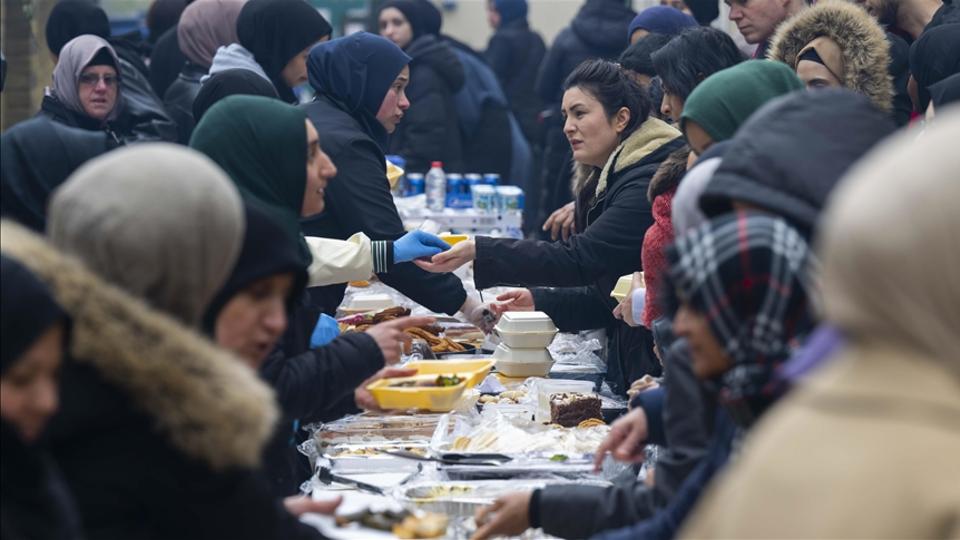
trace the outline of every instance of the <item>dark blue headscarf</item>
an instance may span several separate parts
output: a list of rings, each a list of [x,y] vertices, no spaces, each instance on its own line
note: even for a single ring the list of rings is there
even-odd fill
[[[637,29],[645,29],[651,33],[669,35],[675,35],[680,33],[685,29],[699,26],[695,18],[669,6],[656,5],[645,9],[635,17],[629,26],[627,38],[629,39]]]
[[[376,119],[376,115],[385,96],[399,73],[412,59],[388,39],[364,31],[316,45],[311,51],[307,62],[309,82],[319,95],[325,96],[336,102],[371,131],[370,135],[376,140],[383,141],[387,135]]]

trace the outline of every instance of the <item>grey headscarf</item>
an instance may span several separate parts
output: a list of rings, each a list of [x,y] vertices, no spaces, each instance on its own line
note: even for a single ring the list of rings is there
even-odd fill
[[[192,63],[206,68],[210,67],[218,48],[227,46],[238,41],[237,32],[237,21],[240,11],[244,4],[244,0],[199,0],[190,4],[183,12],[177,26],[177,37],[180,50]]]
[[[699,200],[707,185],[722,161],[721,157],[714,157],[701,161],[699,161],[688,171],[679,185],[672,201],[671,216],[675,237],[680,238],[686,231],[697,227],[708,220],[699,207]]]
[[[228,278],[239,255],[244,233],[244,214],[241,198],[233,183],[219,167],[202,154],[184,147],[165,143],[148,143],[116,150],[89,162],[75,172],[52,196],[47,231],[54,245],[79,258],[102,278],[144,299],[154,307],[175,317],[191,327],[199,327],[207,306]]]
[[[71,40],[62,48],[52,76],[52,86],[50,90],[53,96],[68,108],[78,113],[86,114],[80,101],[79,94],[79,78],[85,68],[103,48],[107,49],[112,58],[119,78],[120,74],[120,63],[116,52],[107,41],[97,36],[87,34],[79,36]],[[116,118],[121,103],[120,90],[118,84],[117,99],[114,107],[106,119],[111,120]]]

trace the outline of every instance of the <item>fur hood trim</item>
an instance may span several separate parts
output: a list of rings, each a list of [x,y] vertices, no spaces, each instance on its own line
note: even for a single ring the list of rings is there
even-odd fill
[[[853,3],[840,0],[824,0],[815,5],[803,10],[780,26],[771,41],[768,58],[783,62],[795,69],[799,52],[816,37],[827,37],[836,43],[842,52],[844,64],[844,86],[867,96],[876,107],[883,111],[892,110],[893,86],[888,70],[890,62],[889,46],[884,30],[867,12]]]
[[[602,169],[574,162],[573,193],[578,194],[583,187],[588,184],[593,175],[600,174],[594,195],[597,200],[606,189],[608,178],[612,170],[614,174],[618,173],[638,163],[664,145],[682,136],[681,132],[669,124],[653,117],[649,117],[625,140],[615,149]]]
[[[98,278],[78,261],[59,252],[38,235],[10,221],[0,223],[0,244],[4,253],[18,260],[49,285],[56,299],[72,318],[70,351],[72,360],[93,366],[111,383],[124,390],[136,407],[155,419],[158,430],[186,455],[207,462],[215,471],[231,467],[258,467],[261,461],[262,451],[273,431],[278,415],[272,390],[242,361],[168,316],[152,309],[143,302]]]

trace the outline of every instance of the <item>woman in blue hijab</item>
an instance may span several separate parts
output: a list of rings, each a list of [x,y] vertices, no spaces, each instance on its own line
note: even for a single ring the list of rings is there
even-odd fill
[[[301,228],[306,235],[345,239],[358,232],[363,232],[373,240],[396,240],[406,232],[394,205],[387,178],[384,152],[388,135],[394,131],[410,105],[405,93],[409,78],[409,56],[387,39],[368,33],[358,33],[317,45],[311,50],[307,64],[310,83],[316,91],[316,100],[306,106],[306,112],[318,132],[321,145],[338,169],[337,180],[326,187],[326,209],[322,214],[305,220]],[[449,274],[430,275],[411,264],[396,265],[389,273],[380,275],[381,280],[432,311],[454,314],[460,309],[470,321],[482,322],[479,302],[467,296],[459,279]],[[311,297],[315,306],[331,314],[342,301],[344,285],[311,289]]]

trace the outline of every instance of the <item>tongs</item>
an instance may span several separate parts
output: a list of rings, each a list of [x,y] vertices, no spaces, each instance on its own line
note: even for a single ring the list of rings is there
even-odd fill
[[[317,476],[321,483],[328,485],[334,483],[342,484],[353,487],[359,490],[381,495],[385,494],[383,489],[377,486],[335,474],[332,471],[329,467],[319,466],[317,469]]]
[[[509,456],[491,453],[489,454],[457,454],[451,453],[445,454],[441,457],[434,457],[424,456],[413,452],[402,450],[389,450],[384,453],[397,457],[419,461],[432,462],[448,465],[481,466],[498,466],[513,459]]]

